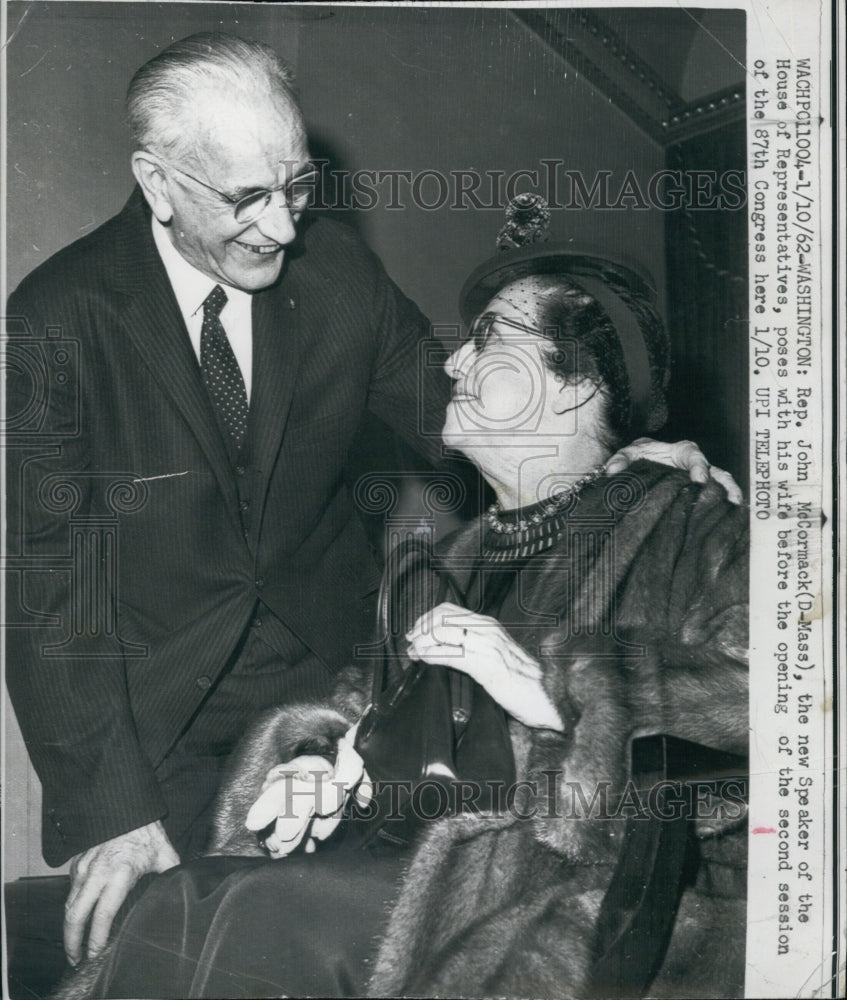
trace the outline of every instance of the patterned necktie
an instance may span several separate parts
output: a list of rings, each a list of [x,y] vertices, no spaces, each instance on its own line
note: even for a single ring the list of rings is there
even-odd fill
[[[247,428],[248,402],[244,381],[236,358],[220,320],[219,315],[227,301],[227,295],[220,285],[216,285],[203,304],[204,314],[201,332],[201,369],[205,386],[214,404],[222,427],[231,438],[237,452],[243,444]]]

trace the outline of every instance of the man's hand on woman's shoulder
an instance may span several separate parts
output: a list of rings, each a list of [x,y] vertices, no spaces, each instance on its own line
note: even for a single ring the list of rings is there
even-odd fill
[[[737,505],[743,503],[743,493],[731,474],[710,464],[696,443],[685,440],[673,443],[658,441],[643,436],[617,452],[606,463],[606,473],[612,475],[622,472],[635,461],[643,459],[687,471],[693,482],[704,484],[712,479],[725,489],[730,502]]]

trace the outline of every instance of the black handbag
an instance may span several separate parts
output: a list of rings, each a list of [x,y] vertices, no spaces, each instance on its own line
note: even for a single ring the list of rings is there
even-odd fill
[[[409,844],[427,821],[464,811],[501,811],[515,782],[515,765],[505,712],[478,683],[462,672],[443,666],[408,660],[405,634],[423,612],[447,600],[463,606],[464,598],[451,575],[443,569],[433,569],[430,544],[412,538],[398,545],[388,560],[379,595],[378,621],[382,631],[381,654],[374,670],[371,704],[359,724],[355,744],[374,787],[372,803],[352,815],[355,834],[364,844],[376,837],[398,844]]]

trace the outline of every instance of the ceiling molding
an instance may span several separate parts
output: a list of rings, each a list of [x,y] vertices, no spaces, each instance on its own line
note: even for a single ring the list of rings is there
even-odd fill
[[[685,101],[661,77],[652,66],[635,53],[612,29],[589,9],[513,9],[513,14],[552,50],[560,56],[604,94],[643,131],[659,144],[666,147],[740,119],[745,116],[745,89],[743,85],[729,87],[694,101]]]

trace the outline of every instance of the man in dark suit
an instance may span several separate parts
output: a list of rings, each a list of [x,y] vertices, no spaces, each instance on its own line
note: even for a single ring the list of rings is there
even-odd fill
[[[438,458],[437,438],[420,433],[419,413],[442,414],[449,390],[440,365],[420,366],[419,348],[430,326],[350,229],[325,220],[301,219],[311,169],[304,127],[284,66],[267,47],[217,34],[177,42],[139,70],[127,96],[137,188],[119,215],[47,261],[20,284],[7,306],[18,363],[9,364],[7,424],[9,448],[7,681],[28,748],[43,785],[43,853],[52,866],[73,859],[65,923],[65,952],[76,963],[89,918],[88,953],[100,951],[126,892],[145,873],[162,871],[203,849],[207,817],[227,755],[253,715],[269,705],[322,695],[371,624],[378,569],[354,510],[346,477],[348,453],[366,409],[375,413],[431,459]]]
[[[84,926],[94,910],[88,951],[98,951],[127,889],[146,871],[160,871],[203,849],[205,811],[213,798],[222,762],[250,719],[266,706],[328,691],[335,672],[370,628],[378,570],[345,482],[346,457],[367,408],[425,452],[435,447],[417,432],[421,393],[434,414],[443,410],[449,392],[438,366],[419,372],[418,349],[430,326],[350,229],[324,219],[299,223],[310,169],[305,131],[283,64],[265,47],[222,36],[196,36],[172,47],[138,71],[127,104],[136,147],[132,163],[138,187],[120,214],[37,269],[14,292],[7,309],[20,343],[55,335],[72,351],[62,379],[51,378],[42,425],[57,436],[39,435],[37,448],[17,434],[39,393],[26,366],[12,368],[8,385],[11,448],[8,552],[21,559],[10,588],[16,603],[8,632],[8,685],[44,793],[43,852],[53,866],[73,858],[65,937],[69,958],[79,960]]]

